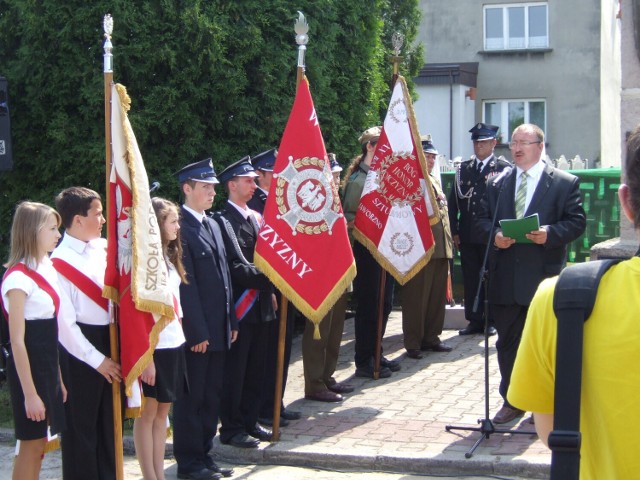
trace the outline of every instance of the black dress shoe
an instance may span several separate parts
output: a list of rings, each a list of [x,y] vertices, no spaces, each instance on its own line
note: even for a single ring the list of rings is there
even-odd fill
[[[416,349],[407,349],[406,351],[406,355],[408,358],[417,359],[422,359],[423,355],[420,350]]]
[[[387,358],[383,357],[382,357],[380,361],[380,364],[381,368],[384,367],[388,368],[392,372],[396,372],[400,370],[401,366],[399,362],[394,360],[388,360]]]
[[[318,392],[307,394],[305,394],[305,399],[310,400],[318,401],[322,402],[333,403],[342,401],[343,399],[342,395],[334,392],[330,390],[323,390]]]
[[[372,364],[362,367],[356,367],[355,376],[358,377],[370,378],[373,379],[374,377],[374,369]],[[381,365],[379,373],[379,378],[387,378],[392,375],[392,371],[388,368]]]
[[[281,419],[289,420],[289,421],[293,420],[297,420],[301,418],[301,412],[297,411],[293,411],[282,407],[280,415]]]
[[[182,473],[178,471],[177,476],[178,479],[205,480],[209,480],[214,479],[216,480],[222,478],[222,475],[214,472],[206,468],[202,469],[194,472]]]
[[[211,456],[206,456],[204,462],[207,469],[224,477],[231,477],[235,471],[231,468],[223,468],[216,464],[216,463]]]
[[[495,327],[490,325],[488,328],[488,336],[492,336],[497,334],[497,329],[496,331]]]
[[[428,345],[421,348],[421,350],[425,351],[444,352],[448,352],[452,351],[452,347],[449,346],[441,342],[432,345]]]
[[[484,333],[483,328],[481,327],[477,327],[470,324],[471,325],[469,325],[463,329],[459,330],[458,333],[460,335],[465,335],[480,334]]]
[[[258,423],[256,423],[253,429],[248,432],[251,436],[256,438],[262,441],[271,441],[273,436],[272,429],[263,426]]]
[[[222,441],[223,444],[227,444],[235,447],[242,448],[258,448],[260,441],[259,439],[245,433],[237,433],[228,440],[226,441]]]
[[[270,427],[273,427],[273,418],[269,417],[258,417],[258,422],[263,425]],[[280,421],[279,423],[280,427],[284,427],[288,426],[290,422],[286,419],[282,417],[281,413]]]
[[[335,383],[333,384],[328,386],[327,388],[333,392],[339,394],[341,394],[350,393],[354,391],[354,387],[353,386],[349,384],[339,383]]]

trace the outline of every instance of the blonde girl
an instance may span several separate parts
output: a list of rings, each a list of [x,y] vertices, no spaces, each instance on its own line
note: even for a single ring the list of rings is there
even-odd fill
[[[49,427],[53,435],[59,432],[64,428],[64,414],[63,403],[66,399],[66,392],[59,373],[57,323],[56,318],[59,303],[59,290],[56,272],[47,254],[55,248],[61,236],[59,232],[61,221],[59,214],[47,205],[25,201],[19,205],[14,216],[11,234],[11,248],[1,288],[3,306],[8,320],[11,352],[7,365],[7,372],[12,405],[16,438],[20,441],[20,449],[14,465],[13,479],[25,480],[38,479]]]

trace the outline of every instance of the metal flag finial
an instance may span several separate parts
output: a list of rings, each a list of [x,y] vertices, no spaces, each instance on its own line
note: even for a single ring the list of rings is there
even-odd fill
[[[298,45],[298,68],[305,68],[305,55],[306,45],[309,39],[308,35],[307,35],[309,28],[303,13],[298,11],[299,16],[294,25],[294,29],[296,33],[296,42]]]
[[[390,58],[393,65],[393,76],[392,85],[394,84],[397,77],[399,73],[399,65],[402,60],[400,54],[404,41],[404,35],[399,32],[395,32],[392,36],[393,54]]]
[[[105,14],[103,21],[103,25],[105,41],[103,46],[104,50],[104,72],[109,73],[113,71],[112,52],[113,46],[111,42],[111,37],[113,30],[113,20],[111,14]]]
[[[392,43],[394,50],[394,56],[399,56],[404,42],[404,35],[399,32],[395,32],[392,36]]]

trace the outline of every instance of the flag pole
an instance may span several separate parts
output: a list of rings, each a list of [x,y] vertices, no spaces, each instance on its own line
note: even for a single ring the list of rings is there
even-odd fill
[[[109,218],[109,210],[114,207],[110,203],[110,178],[112,158],[111,131],[111,93],[113,81],[113,64],[111,36],[113,29],[113,20],[110,14],[104,16],[103,24],[105,41],[104,46],[104,87],[105,109],[105,131],[106,161],[105,169],[106,175],[106,217]],[[112,387],[114,432],[115,464],[116,480],[123,480],[124,476],[123,453],[123,439],[120,381],[112,380]],[[116,307],[110,300],[109,304],[110,320],[109,330],[110,336],[110,354],[113,361],[119,363],[119,355],[116,312]],[[112,225],[108,221],[107,228],[108,237],[115,234],[112,230]]]
[[[373,377],[375,380],[379,379],[381,356],[382,334],[382,328],[384,312],[384,296],[385,294],[387,271],[381,267],[381,273],[378,289],[379,297],[377,315],[376,346],[374,358],[374,368]],[[403,58],[399,55],[404,41],[404,35],[396,31],[392,36],[392,44],[394,48],[394,53],[390,57],[393,67],[393,72],[390,87],[392,92],[399,75],[399,65]]]
[[[274,397],[273,425],[272,434],[272,442],[278,441],[280,437],[280,423],[283,383],[284,357],[288,310],[288,298],[282,294],[279,312],[279,329],[277,359],[276,377]],[[296,33],[296,41],[298,45],[298,57],[296,83],[296,91],[304,78],[306,45],[308,41],[308,25],[302,12],[298,11],[299,17],[294,25],[294,29]]]

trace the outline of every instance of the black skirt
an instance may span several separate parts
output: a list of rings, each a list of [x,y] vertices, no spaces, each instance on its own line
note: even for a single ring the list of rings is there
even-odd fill
[[[58,332],[56,318],[37,320],[25,320],[25,329],[24,340],[29,360],[31,372],[36,391],[43,402],[46,410],[46,419],[42,421],[33,421],[27,418],[24,402],[25,398],[16,369],[13,354],[7,360],[7,374],[10,391],[13,413],[16,438],[20,440],[33,440],[47,437],[47,426],[50,426],[51,434],[56,434],[62,431],[65,425],[64,408],[60,380],[57,336]]]
[[[151,386],[143,381],[142,386],[144,396],[148,398],[154,398],[160,403],[171,403],[182,396],[188,391],[188,387],[186,373],[186,363],[184,351],[184,346],[173,348],[155,349],[153,356],[156,372],[155,386]]]

